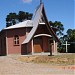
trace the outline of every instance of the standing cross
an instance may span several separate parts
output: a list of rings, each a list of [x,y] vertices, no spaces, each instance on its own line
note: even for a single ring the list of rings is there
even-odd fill
[[[66,54],[68,52],[67,47],[67,46],[71,44],[68,44],[67,40],[66,43],[67,44],[61,44],[66,46]]]

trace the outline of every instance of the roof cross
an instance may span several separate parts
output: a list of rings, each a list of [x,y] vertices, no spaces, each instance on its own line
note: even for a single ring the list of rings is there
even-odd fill
[[[40,0],[40,4],[42,4],[42,0]]]

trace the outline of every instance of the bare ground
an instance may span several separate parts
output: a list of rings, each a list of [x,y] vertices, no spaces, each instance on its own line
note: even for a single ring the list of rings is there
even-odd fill
[[[24,56],[23,58],[23,56],[18,58],[20,59],[19,60],[24,62],[28,62],[41,63],[51,64],[64,65],[75,65],[75,54],[64,54],[66,53],[63,54],[51,56],[45,55],[39,55],[35,56],[37,55],[31,56]]]
[[[14,55],[10,55],[8,56],[1,56],[0,59],[0,75],[74,75],[75,66],[73,64],[71,65],[59,65],[48,63],[47,65],[47,61],[45,64],[40,63],[42,64],[36,62],[36,60],[34,63],[34,59],[39,60],[37,59],[42,60],[38,58],[40,57],[36,56],[32,56],[34,57],[26,56]],[[47,59],[47,55],[46,58],[44,55],[43,61],[45,57],[45,61],[50,59]],[[49,56],[48,58],[50,58]],[[42,59],[42,56],[41,57]]]

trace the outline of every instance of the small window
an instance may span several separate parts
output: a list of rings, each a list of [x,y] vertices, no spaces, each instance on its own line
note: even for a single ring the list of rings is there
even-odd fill
[[[16,35],[14,37],[14,45],[19,45],[19,37],[20,36]]]

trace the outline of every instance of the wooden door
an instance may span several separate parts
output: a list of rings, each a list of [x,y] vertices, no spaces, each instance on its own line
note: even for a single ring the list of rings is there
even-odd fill
[[[43,51],[43,46],[42,37],[36,37],[38,38],[34,38],[34,51],[35,53],[39,53]]]

